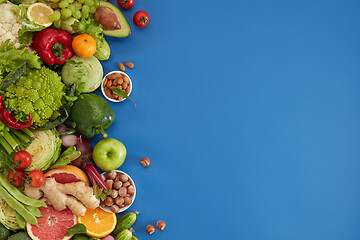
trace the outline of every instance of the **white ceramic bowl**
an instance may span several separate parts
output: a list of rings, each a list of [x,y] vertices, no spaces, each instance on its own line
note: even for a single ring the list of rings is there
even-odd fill
[[[111,98],[108,97],[105,93],[104,89],[103,84],[107,76],[114,73],[119,73],[124,75],[128,77],[129,81],[130,89],[130,93],[129,91],[128,96],[130,96],[133,87],[131,78],[124,72],[122,71],[112,71],[108,73],[103,77],[103,79],[101,85],[101,89],[102,93],[106,99],[112,102],[120,102],[125,100],[127,98],[125,98],[122,100],[118,100]]]
[[[118,209],[120,210],[116,213],[118,213],[122,212],[128,209],[133,203],[135,199],[136,195],[136,187],[134,182],[132,178],[126,173],[122,171],[118,170],[112,170],[115,171],[117,174],[121,173],[126,175],[126,177],[127,175],[132,186],[133,185],[134,187],[134,193],[130,198],[132,201],[130,205],[126,206],[123,206],[125,207]],[[103,207],[99,207],[106,211],[112,213],[112,211],[110,211],[110,207],[107,206]],[[108,172],[104,172],[100,175],[106,176],[104,175]]]

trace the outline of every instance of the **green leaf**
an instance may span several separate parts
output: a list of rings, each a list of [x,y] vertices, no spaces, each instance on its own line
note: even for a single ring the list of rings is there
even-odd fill
[[[68,164],[72,161],[80,157],[81,153],[80,151],[77,151],[75,146],[73,146],[68,148],[60,155],[59,159],[48,169],[58,168],[56,167],[64,166]]]
[[[10,84],[17,82],[20,78],[22,76],[27,75],[27,67],[26,69],[27,63],[25,62],[9,73],[5,78],[3,82],[1,82],[0,88],[3,92]]]
[[[117,88],[113,88],[112,92],[117,95],[121,97],[130,99],[134,104],[136,109],[136,103],[127,95],[125,91],[122,90]]]
[[[86,227],[85,225],[81,223],[78,223],[73,226],[74,227],[69,228],[67,232],[64,236],[71,236],[77,234],[85,234],[86,232]]]

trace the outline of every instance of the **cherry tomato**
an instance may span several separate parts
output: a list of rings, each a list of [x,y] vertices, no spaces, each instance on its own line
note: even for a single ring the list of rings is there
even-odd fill
[[[149,21],[149,17],[148,13],[142,10],[138,11],[134,14],[133,21],[135,25],[141,28],[142,28],[148,25]]]
[[[17,168],[21,168],[22,169],[27,167],[31,164],[32,158],[29,152],[23,150],[15,153],[14,158],[14,163]]]
[[[36,188],[40,187],[44,184],[46,180],[45,176],[43,172],[39,170],[32,170],[28,175],[31,179],[30,184],[31,186]]]
[[[122,8],[125,9],[130,9],[134,4],[134,0],[117,0],[118,5]]]
[[[15,169],[13,170],[11,170],[8,175],[8,179],[11,184],[17,187],[21,186],[23,182],[23,178],[24,180],[26,177],[24,170],[20,169]],[[18,173],[19,174],[14,173],[14,170]]]

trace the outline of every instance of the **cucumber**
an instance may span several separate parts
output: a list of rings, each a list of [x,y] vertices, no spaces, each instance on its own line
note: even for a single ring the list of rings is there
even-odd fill
[[[117,220],[117,224],[114,230],[111,234],[114,237],[120,232],[125,229],[127,229],[131,227],[134,223],[136,220],[136,213],[132,212],[129,212],[121,217]]]
[[[131,240],[140,240],[135,236],[133,235]]]
[[[116,235],[115,240],[132,240],[132,232],[130,230],[126,229],[123,230],[119,233]]]

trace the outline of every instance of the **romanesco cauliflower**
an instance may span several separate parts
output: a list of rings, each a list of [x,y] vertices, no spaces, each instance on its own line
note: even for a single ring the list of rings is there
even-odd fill
[[[65,104],[64,94],[65,96],[65,86],[61,81],[61,77],[56,73],[45,67],[43,67],[39,70],[30,70],[26,76],[22,76],[16,83],[10,85],[6,90],[4,95],[5,99],[4,103],[6,107],[8,103],[10,110],[15,114],[15,118],[23,120],[26,115],[30,112],[32,116],[34,125],[36,127],[40,127],[50,120],[54,120],[62,114],[59,111],[60,107]]]

